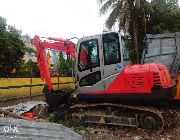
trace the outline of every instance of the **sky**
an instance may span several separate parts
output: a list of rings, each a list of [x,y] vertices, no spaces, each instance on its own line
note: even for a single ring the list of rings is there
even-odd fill
[[[36,34],[40,36],[47,37],[51,36],[56,37],[66,38],[79,37],[91,35],[100,33],[103,31],[105,20],[107,16],[99,16],[99,6],[96,0],[0,0],[0,16],[1,16],[7,19],[7,24],[13,25],[20,30],[22,30],[22,34],[29,34],[32,38]]]
[[[0,16],[6,18],[9,25],[13,25],[20,30],[22,30],[22,34],[28,34],[33,38],[35,34],[44,37],[56,37],[67,38],[78,37],[78,38],[95,34],[102,33],[105,26],[105,20],[108,15],[99,17],[99,6],[96,0],[0,0]],[[179,4],[180,4],[180,0],[179,0]]]

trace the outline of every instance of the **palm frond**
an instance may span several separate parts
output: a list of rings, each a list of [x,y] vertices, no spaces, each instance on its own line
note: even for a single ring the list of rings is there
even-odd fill
[[[108,8],[109,10],[112,6],[112,5],[116,3],[117,4],[117,2],[116,2],[117,0],[109,0],[105,2],[101,7],[99,11],[100,15],[103,15],[107,13],[108,12]]]
[[[107,20],[106,19],[106,23],[105,23],[107,28],[109,29],[113,28],[112,27],[116,22],[120,13],[120,11],[122,7],[123,6],[119,3],[115,5],[112,6],[114,7]]]

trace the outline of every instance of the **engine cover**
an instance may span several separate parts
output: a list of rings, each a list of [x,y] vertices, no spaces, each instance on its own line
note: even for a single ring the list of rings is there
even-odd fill
[[[159,63],[151,63],[147,64],[142,64],[126,66],[124,68],[110,84],[105,90],[100,90],[93,92],[79,93],[79,97],[82,99],[87,99],[88,102],[90,99],[97,100],[101,100],[109,102],[110,101],[133,100],[145,100],[143,101],[150,100],[167,100],[173,98],[174,98],[176,92],[175,88],[176,86],[171,80],[168,70],[163,64]]]

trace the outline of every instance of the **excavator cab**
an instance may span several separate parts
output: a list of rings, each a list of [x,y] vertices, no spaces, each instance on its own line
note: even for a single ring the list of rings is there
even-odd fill
[[[76,64],[76,78],[77,92],[91,92],[99,90],[104,90],[112,81],[123,68],[123,57],[122,52],[123,48],[122,47],[121,36],[119,33],[115,32],[109,32],[107,33],[100,34],[93,36],[92,36],[85,38],[79,39],[78,43],[77,43]]]

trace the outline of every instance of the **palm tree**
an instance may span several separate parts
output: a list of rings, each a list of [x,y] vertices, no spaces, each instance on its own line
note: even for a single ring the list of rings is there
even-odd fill
[[[106,24],[107,28],[111,29],[116,22],[119,22],[119,26],[126,34],[129,33],[131,37],[132,42],[135,47],[136,53],[136,61],[138,64],[139,60],[138,41],[138,13],[140,8],[142,13],[144,13],[143,8],[143,6],[146,1],[144,0],[98,0],[98,2],[100,6],[100,11],[99,9],[100,15],[102,15],[106,14],[110,9],[111,11],[108,18],[107,17]]]

